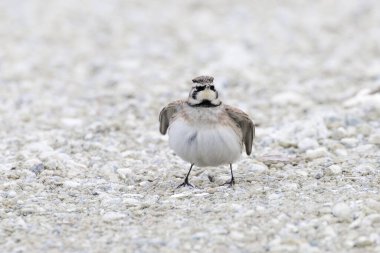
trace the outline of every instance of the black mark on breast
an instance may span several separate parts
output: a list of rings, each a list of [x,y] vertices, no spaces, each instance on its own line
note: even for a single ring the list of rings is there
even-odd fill
[[[197,136],[197,132],[196,132],[192,134],[188,140],[188,143],[191,144],[196,140]]]

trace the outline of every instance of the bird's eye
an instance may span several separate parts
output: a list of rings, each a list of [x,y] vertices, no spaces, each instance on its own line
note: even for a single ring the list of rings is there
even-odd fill
[[[196,91],[201,91],[205,89],[205,87],[203,86],[197,86],[196,89]]]
[[[211,90],[215,90],[215,89],[214,85],[211,85],[210,88]]]

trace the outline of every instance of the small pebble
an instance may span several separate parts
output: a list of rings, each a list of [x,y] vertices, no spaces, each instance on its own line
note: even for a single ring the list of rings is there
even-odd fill
[[[296,141],[291,139],[279,139],[278,142],[279,145],[285,148],[296,147],[297,145]]]
[[[361,236],[355,241],[354,246],[357,247],[361,248],[364,247],[371,246],[374,242],[365,236]]]
[[[329,166],[326,170],[326,174],[329,175],[337,175],[342,173],[342,169],[341,166],[337,165],[333,165]]]
[[[348,155],[348,153],[346,149],[344,149],[338,148],[340,149],[335,149],[334,152],[336,155],[341,156],[343,157]]]
[[[115,212],[108,212],[103,215],[103,220],[106,222],[111,222],[117,220],[123,219],[127,216],[123,213]]]
[[[6,197],[9,198],[13,198],[17,196],[17,193],[14,191],[10,191],[6,193]]]
[[[357,146],[358,142],[359,141],[355,138],[343,138],[342,140],[341,138],[341,143],[345,145],[347,147],[352,148]]]
[[[318,148],[319,144],[318,143],[315,139],[308,138],[306,138],[299,141],[297,145],[300,150],[305,151],[310,149],[314,149]]]
[[[332,209],[332,213],[335,217],[343,219],[351,219],[352,217],[352,212],[351,208],[345,203],[341,202],[336,204],[335,204]]]
[[[367,199],[366,201],[366,205],[370,208],[380,213],[380,201],[378,201],[374,199]]]
[[[45,168],[43,164],[42,163],[38,163],[40,164],[37,164],[31,167],[30,170],[37,175],[39,175],[44,169]]]
[[[380,213],[374,213],[376,214],[371,214],[363,218],[362,222],[363,226],[368,226],[379,227],[380,225]]]
[[[367,175],[374,174],[376,170],[375,171],[375,166],[371,164],[367,163],[365,164],[361,164],[356,166],[352,169],[352,173],[355,175],[365,176]]]
[[[64,187],[69,188],[78,188],[81,184],[79,182],[73,181],[67,180],[69,181],[64,181],[63,184]]]
[[[372,127],[370,125],[366,124],[362,124],[357,127],[357,132],[364,135],[365,136],[369,136],[372,132]]]
[[[331,137],[334,139],[339,140],[347,136],[348,134],[346,129],[342,127],[340,127],[338,128],[331,133]]]
[[[237,240],[238,241],[244,239],[245,237],[244,233],[243,233],[236,231],[231,231],[229,235],[233,240]]]
[[[297,190],[298,188],[298,184],[294,183],[287,183],[289,184],[285,184],[283,188],[284,190],[293,191]]]
[[[321,147],[316,149],[311,150],[307,150],[306,153],[306,158],[310,159],[311,160],[318,158],[327,156],[329,154],[326,148],[325,147]]]
[[[316,178],[314,179],[321,179],[324,175],[323,171],[321,170],[317,172],[314,177]]]
[[[141,202],[139,200],[132,198],[126,198],[124,199],[123,200],[123,204],[127,206],[128,207],[132,206],[136,206],[140,204]]]
[[[249,168],[252,170],[256,173],[261,174],[268,171],[268,167],[264,164],[254,164]]]
[[[188,197],[192,195],[193,193],[191,191],[187,191],[187,192],[180,193],[172,195],[171,198],[178,199],[180,199]]]
[[[375,133],[377,134],[373,134],[370,136],[368,142],[369,140],[369,143],[373,144],[380,145],[380,133]]]

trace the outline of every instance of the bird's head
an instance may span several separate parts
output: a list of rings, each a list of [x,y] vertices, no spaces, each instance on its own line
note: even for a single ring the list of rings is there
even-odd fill
[[[210,76],[201,76],[197,77],[192,80],[193,84],[192,89],[191,89],[189,94],[188,103],[192,106],[199,106],[210,107],[217,106],[221,104],[221,102],[218,98],[218,93],[214,86],[213,81],[214,78]]]

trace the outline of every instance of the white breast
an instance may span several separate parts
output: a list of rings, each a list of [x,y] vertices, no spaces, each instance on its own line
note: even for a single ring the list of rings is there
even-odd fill
[[[242,150],[242,144],[239,136],[235,133],[233,129],[227,126],[211,124],[213,125],[206,124],[202,125],[192,125],[180,118],[178,118],[172,122],[169,128],[169,145],[175,152],[179,156],[184,160],[197,166],[215,166],[232,163],[240,157]]]

